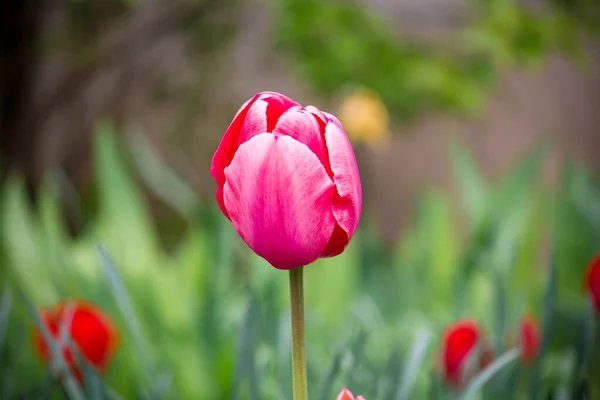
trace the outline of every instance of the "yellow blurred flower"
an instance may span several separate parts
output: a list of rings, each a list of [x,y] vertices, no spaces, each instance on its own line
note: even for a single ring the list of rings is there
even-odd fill
[[[377,93],[369,89],[363,88],[356,88],[349,92],[342,100],[337,114],[345,129],[351,141],[356,144],[363,142],[370,147],[384,147],[388,143],[390,138],[389,125],[389,116],[387,110],[380,97]]]

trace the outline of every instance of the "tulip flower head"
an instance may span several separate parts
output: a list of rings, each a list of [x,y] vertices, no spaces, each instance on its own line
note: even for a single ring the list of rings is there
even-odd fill
[[[278,269],[293,269],[313,262],[320,257],[330,257],[342,253],[355,233],[362,208],[362,191],[355,156],[345,131],[337,118],[312,106],[303,107],[287,97],[275,92],[260,92],[242,106],[228,128],[212,160],[211,173],[217,183],[216,199],[223,213],[232,223],[242,238],[253,251]]]
[[[40,319],[52,337],[55,342],[60,343],[62,329],[68,329],[70,340],[81,356],[101,373],[105,371],[118,347],[120,340],[116,328],[111,320],[95,305],[85,301],[60,302],[54,309],[44,309],[40,311]],[[42,362],[46,363],[52,360],[51,348],[40,331],[36,328],[33,333],[34,347]],[[63,359],[72,372],[75,378],[81,381],[83,376],[81,370],[77,364],[77,358],[66,344],[62,343],[62,353]]]
[[[360,396],[358,396],[355,398],[351,392],[346,388],[344,388],[337,397],[336,400],[365,400],[364,397]]]
[[[591,297],[594,307],[597,313],[600,313],[600,254],[597,254],[592,260],[587,270],[585,280],[586,291],[588,292]]]
[[[448,385],[457,389],[461,389],[478,371],[486,367],[494,359],[494,353],[487,338],[483,336],[477,323],[471,320],[462,320],[452,325],[446,329],[443,339],[442,347],[442,365],[444,378]]]

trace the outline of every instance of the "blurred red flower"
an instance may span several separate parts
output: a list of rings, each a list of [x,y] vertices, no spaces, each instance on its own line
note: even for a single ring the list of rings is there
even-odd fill
[[[53,308],[40,310],[40,319],[55,341],[60,342],[62,326],[68,327],[68,332],[72,343],[84,359],[101,373],[105,371],[120,343],[120,337],[114,324],[102,310],[92,303],[81,300],[74,300],[59,303]],[[51,349],[39,329],[34,328],[33,336],[34,348],[43,363],[48,363],[52,358]],[[60,345],[64,361],[71,370],[75,378],[81,381],[84,376],[77,364],[77,358],[65,343]]]
[[[336,400],[365,400],[364,397],[360,396],[358,396],[355,398],[351,392],[346,388],[344,388],[337,397]]]
[[[494,353],[488,339],[482,335],[477,321],[466,319],[457,322],[447,328],[444,334],[442,346],[442,357],[441,361],[444,379],[448,385],[459,390],[479,371],[484,368],[494,360]]]
[[[541,344],[541,335],[539,325],[536,319],[531,315],[527,314],[521,318],[519,329],[520,336],[521,358],[524,363],[527,364],[531,363],[537,355]]]
[[[596,312],[600,313],[600,252],[592,260],[586,272],[585,281],[585,288],[587,292],[591,295],[594,307]]]

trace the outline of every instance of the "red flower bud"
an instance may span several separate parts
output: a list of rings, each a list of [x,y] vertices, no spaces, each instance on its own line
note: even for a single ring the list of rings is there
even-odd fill
[[[587,270],[585,280],[585,289],[590,295],[592,299],[594,307],[597,313],[600,313],[600,252],[592,260]]]
[[[472,376],[492,362],[494,358],[494,353],[487,337],[483,336],[477,323],[472,320],[463,320],[457,322],[446,329],[443,340],[442,347],[442,358],[441,363],[443,375],[447,384],[456,389],[461,389],[472,377]],[[475,363],[470,365],[471,356],[475,356]]]
[[[86,301],[77,300],[60,303],[53,308],[40,310],[40,319],[54,340],[60,343],[62,326],[68,327],[71,342],[77,349],[81,356],[101,373],[106,370],[120,342],[119,335],[112,321],[95,305]],[[40,331],[35,327],[33,334],[34,348],[43,363],[48,363],[52,358],[51,349]],[[80,369],[77,365],[77,358],[66,344],[61,344],[61,348],[63,359],[77,380],[82,381],[82,374]]]
[[[530,315],[526,315],[521,318],[519,328],[520,338],[521,358],[524,364],[529,364],[534,360],[538,353],[541,343],[541,335],[539,325],[536,319]]]

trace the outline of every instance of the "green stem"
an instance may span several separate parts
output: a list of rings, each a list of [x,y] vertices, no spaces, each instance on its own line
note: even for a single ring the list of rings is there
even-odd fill
[[[303,288],[303,266],[289,271],[291,310],[292,349],[293,394],[293,400],[308,400],[307,387],[306,353],[305,344],[304,313]]]

